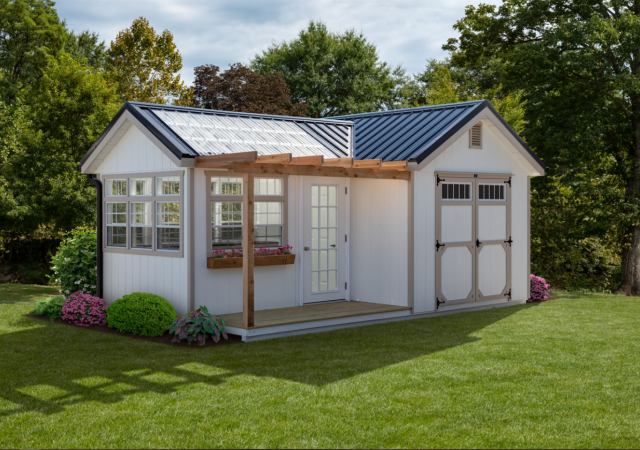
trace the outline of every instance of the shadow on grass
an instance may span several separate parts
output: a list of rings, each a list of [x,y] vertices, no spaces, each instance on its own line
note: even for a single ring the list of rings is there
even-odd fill
[[[321,386],[479,340],[473,333],[532,306],[521,305],[475,312],[389,323],[230,346],[202,348],[178,348],[94,332],[90,330],[37,321],[43,327],[0,335],[0,347],[3,353],[0,375],[0,417],[29,411],[51,414],[62,412],[68,406],[89,401],[112,405],[136,393],[172,394],[184,386],[202,383],[215,386],[232,377],[246,375],[279,379],[315,386]]]

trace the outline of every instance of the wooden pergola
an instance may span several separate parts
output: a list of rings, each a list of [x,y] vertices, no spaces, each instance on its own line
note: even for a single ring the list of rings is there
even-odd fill
[[[411,180],[411,172],[407,171],[407,161],[383,162],[379,159],[363,160],[355,160],[351,157],[326,159],[322,156],[293,157],[291,153],[267,155],[262,156],[255,152],[245,152],[196,157],[196,168],[226,169],[230,172],[242,175],[243,179],[243,280],[243,327],[248,328],[254,327],[254,251],[247,251],[254,248],[254,179],[256,175],[286,175],[340,177],[397,180]]]

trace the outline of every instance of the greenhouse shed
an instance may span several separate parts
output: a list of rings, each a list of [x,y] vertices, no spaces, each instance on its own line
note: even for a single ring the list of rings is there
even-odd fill
[[[250,340],[489,307],[523,303],[529,296],[529,177],[545,175],[545,166],[486,100],[322,119],[262,115],[127,102],[81,161],[81,169],[98,188],[100,251],[99,260],[99,294],[109,303],[131,292],[149,292],[168,298],[180,315],[201,305],[225,318],[229,332]],[[242,257],[225,257],[253,247],[265,249],[257,255],[245,251]]]

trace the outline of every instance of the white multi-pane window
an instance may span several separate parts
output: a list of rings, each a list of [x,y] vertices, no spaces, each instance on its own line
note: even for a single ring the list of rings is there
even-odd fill
[[[152,202],[130,202],[131,214],[131,248],[151,249],[153,240],[153,217]]]
[[[123,248],[127,246],[126,220],[127,208],[127,202],[107,202],[105,214],[106,216],[106,238],[107,246]]]
[[[156,177],[156,196],[174,196],[180,194],[180,176],[173,176],[171,177]]]
[[[242,248],[242,232],[243,214],[242,191],[243,182],[242,178],[212,176],[210,187],[211,211],[211,249],[230,248]],[[284,182],[283,178],[255,178],[254,185],[254,223],[255,227],[254,240],[256,247],[280,247],[284,245],[285,213]]]
[[[153,185],[152,178],[131,178],[130,181],[130,190],[131,188],[130,196],[152,196],[152,189]]]
[[[156,202],[157,214],[157,248],[160,250],[180,250],[180,202]]]
[[[127,179],[108,179],[105,183],[105,196],[112,197],[127,196]]]
[[[312,235],[311,250],[311,293],[329,292],[338,290],[338,232],[338,223],[337,186],[311,186],[311,231]]]
[[[181,194],[182,175],[166,174],[150,174],[138,175],[125,178],[112,178],[108,177],[104,180],[105,194],[105,224],[106,230],[105,243],[106,251],[123,251],[148,252],[170,256],[181,256],[182,227]]]

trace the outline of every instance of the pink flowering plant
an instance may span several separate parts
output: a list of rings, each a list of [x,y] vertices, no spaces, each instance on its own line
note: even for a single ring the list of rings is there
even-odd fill
[[[107,316],[106,310],[107,310],[104,300],[90,294],[86,294],[76,290],[67,300],[62,307],[62,319],[79,326],[87,327],[91,325],[105,325]]]
[[[254,256],[274,256],[287,255],[292,254],[293,247],[289,245],[285,246],[276,248],[258,248],[254,249]],[[242,249],[233,249],[229,250],[225,249],[219,249],[211,251],[214,258],[226,258],[241,257],[243,256]]]
[[[220,317],[211,315],[205,305],[200,307],[195,311],[193,311],[175,320],[169,328],[169,333],[175,335],[171,342],[178,342],[186,338],[190,346],[192,341],[197,341],[200,346],[204,345],[209,334],[213,338],[214,342],[219,342],[220,338],[228,339],[224,322]]]
[[[548,298],[550,286],[544,278],[531,274],[530,277],[530,298],[526,301],[530,302],[537,301],[546,301]]]

